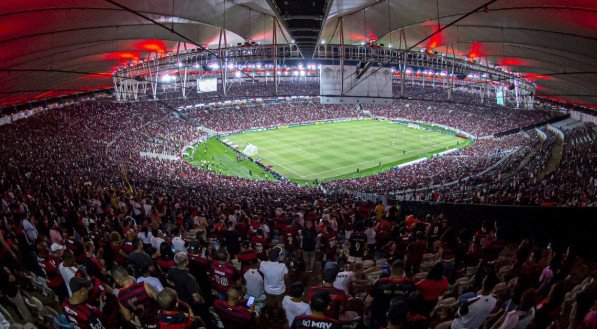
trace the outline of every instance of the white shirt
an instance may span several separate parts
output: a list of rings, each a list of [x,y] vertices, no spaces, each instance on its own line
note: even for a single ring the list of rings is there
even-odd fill
[[[480,295],[468,300],[467,303],[474,301],[473,303],[468,306],[469,312],[465,315],[461,316],[453,321],[451,325],[451,329],[477,329],[483,324],[487,317],[494,308],[496,304],[497,300],[493,295],[488,295],[486,296]]]
[[[535,310],[533,306],[532,308],[525,312],[514,310],[506,314],[506,318],[500,328],[501,329],[526,329],[531,322],[535,316]]]
[[[76,272],[77,272],[77,268],[75,267],[65,267],[62,262],[59,265],[59,272],[61,275],[66,285],[68,292],[69,296],[72,296],[72,294],[69,283],[72,278],[74,277]]]
[[[187,252],[187,250],[185,246],[185,241],[179,236],[172,238],[172,244],[175,249],[176,252]]]
[[[343,271],[338,273],[333,283],[333,288],[344,290],[347,295],[349,295],[349,289],[350,285],[353,280],[355,274],[351,271]]]
[[[160,246],[162,242],[165,242],[165,240],[159,237],[153,237],[153,235],[150,239],[152,247],[156,249],[158,251],[160,250]]]
[[[265,294],[264,287],[264,280],[262,276],[257,269],[249,269],[243,276],[246,283],[247,294],[250,296],[257,297],[263,296]]]
[[[374,229],[372,228],[367,228],[364,232],[367,238],[367,243],[368,245],[375,244],[376,242],[376,233]]]
[[[282,305],[286,314],[286,318],[288,319],[289,327],[291,327],[295,317],[301,315],[311,315],[312,313],[309,304],[302,302],[293,302],[290,296],[286,296],[283,298]]]
[[[137,278],[137,283],[145,282],[152,286],[158,293],[162,291],[164,288],[160,281],[157,278],[153,277],[146,277],[140,276],[142,277]]]
[[[143,244],[151,244],[152,238],[153,236],[151,232],[148,232],[146,233],[142,231],[138,233],[138,238],[141,239]]]
[[[285,292],[285,286],[284,277],[289,272],[285,264],[277,262],[263,261],[265,262],[261,262],[259,270],[263,273],[264,277],[264,284],[265,292],[271,295],[280,295]]]
[[[28,219],[24,219],[22,222],[22,226],[26,234],[28,241],[29,245],[30,244],[34,243],[37,239],[38,235],[38,231],[37,230],[31,223]]]

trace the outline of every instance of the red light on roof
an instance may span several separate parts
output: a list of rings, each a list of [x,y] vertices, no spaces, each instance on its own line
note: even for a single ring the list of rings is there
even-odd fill
[[[528,64],[528,62],[519,58],[507,57],[499,60],[498,63],[501,66],[527,66]]]
[[[134,45],[136,49],[143,51],[155,52],[160,53],[165,53],[167,48],[167,47],[164,41],[155,39],[149,39],[147,40],[143,40],[138,42]]]
[[[139,60],[141,56],[139,52],[132,51],[126,51],[124,52],[114,52],[106,54],[106,59],[109,60]]]
[[[467,56],[471,59],[474,59],[480,56],[484,55],[484,53],[481,49],[481,42],[473,42],[472,45],[471,49],[468,54]]]
[[[431,49],[433,52],[433,49],[443,44],[442,33],[443,32],[439,32],[439,33],[433,35],[428,41],[426,45],[426,49]],[[443,25],[434,25],[433,27],[433,31],[434,33],[438,32],[442,27],[443,29]]]

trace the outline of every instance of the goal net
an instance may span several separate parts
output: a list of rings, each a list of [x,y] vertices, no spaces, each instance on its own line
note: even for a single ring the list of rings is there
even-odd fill
[[[247,144],[242,152],[244,154],[247,156],[251,157],[257,154],[258,154],[258,147],[254,145],[249,143],[250,144]]]

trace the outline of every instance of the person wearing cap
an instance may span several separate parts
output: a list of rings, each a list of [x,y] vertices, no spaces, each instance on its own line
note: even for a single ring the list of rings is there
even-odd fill
[[[67,319],[71,323],[78,329],[101,329],[108,328],[104,323],[103,315],[100,309],[89,304],[87,301],[89,293],[92,288],[92,283],[86,278],[74,276],[70,279],[69,284],[70,291],[72,292],[71,296],[63,301],[62,308]]]
[[[323,281],[321,286],[317,287],[311,287],[308,292],[307,296],[307,300],[311,301],[315,295],[325,293],[329,295],[330,299],[330,306],[323,312],[327,317],[332,318],[338,320],[340,316],[343,306],[347,299],[347,296],[344,290],[333,287],[333,283],[336,279],[337,271],[336,269],[329,269],[324,271],[322,278]]]
[[[286,288],[284,279],[288,273],[288,269],[285,264],[279,262],[279,257],[281,252],[281,248],[276,246],[269,251],[269,261],[264,261],[260,263],[259,271],[264,275],[264,289],[266,293],[266,309],[268,313],[270,321],[274,321],[277,313],[278,316],[277,322],[285,322],[281,313],[282,306],[282,302]]]
[[[46,280],[48,287],[54,291],[58,296],[61,301],[68,296],[68,292],[61,274],[59,270],[59,265],[61,261],[61,257],[65,248],[57,243],[53,243],[50,247],[50,251],[48,256],[42,266],[46,274]]]

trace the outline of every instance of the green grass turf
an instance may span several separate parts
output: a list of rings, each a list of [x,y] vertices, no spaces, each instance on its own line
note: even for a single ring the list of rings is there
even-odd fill
[[[389,170],[393,166],[425,157],[450,149],[464,147],[470,145],[471,141],[436,132],[412,128],[394,123],[374,120],[340,122],[329,124],[320,124],[254,132],[248,132],[222,137],[237,145],[241,151],[249,143],[258,146],[258,153],[254,158],[262,158],[262,164],[270,166],[278,173],[296,182],[303,183],[311,182],[316,179],[320,181],[362,177]],[[222,148],[227,148],[223,144],[213,147],[216,142],[212,139],[207,142],[208,153],[204,155],[202,150],[197,151],[192,162],[196,164],[201,159],[210,161],[212,152],[218,152],[215,156],[216,160],[229,157],[222,169],[224,174],[248,177],[248,170],[250,163],[245,161],[238,163],[235,154],[231,150],[222,155]],[[262,173],[261,169],[254,169],[254,173]]]
[[[276,180],[269,172],[264,170],[258,165],[249,159],[238,161],[236,157],[237,153],[228,147],[216,138],[212,138],[198,145],[193,157],[185,156],[184,159],[194,165],[223,175],[254,179],[259,180]],[[209,168],[203,166],[202,160],[209,162]]]

